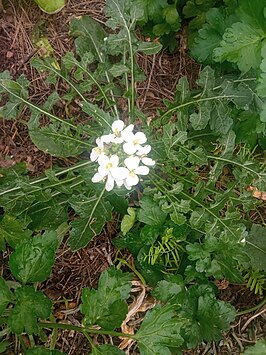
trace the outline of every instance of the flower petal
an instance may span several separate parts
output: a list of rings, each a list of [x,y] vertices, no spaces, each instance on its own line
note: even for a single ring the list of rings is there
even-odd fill
[[[135,156],[131,156],[129,157],[124,160],[124,163],[126,166],[130,171],[135,170],[138,166],[140,161],[139,157]]]
[[[111,172],[112,176],[117,180],[123,180],[128,176],[129,172],[130,171],[126,168],[122,167],[118,167],[111,170]]]
[[[115,137],[115,135],[113,134],[107,134],[109,135],[105,135],[101,136],[101,140],[103,143],[107,143],[108,144],[112,142]]]
[[[103,154],[102,153],[99,157],[98,161],[99,165],[105,167],[110,161],[110,160],[107,155]]]
[[[124,140],[124,141],[129,142],[133,142],[135,134],[134,136],[134,133],[132,131],[134,127],[135,126],[131,125],[129,126],[121,132],[121,135]],[[131,126],[133,126],[132,130],[131,127]]]
[[[110,175],[112,174],[108,174],[107,182],[106,183],[105,187],[107,191],[111,191],[114,187],[114,180],[112,176]]]
[[[135,173],[141,175],[148,175],[149,173],[149,168],[146,166],[140,166],[135,169]]]
[[[122,120],[117,120],[113,122],[112,126],[112,130],[114,133],[119,132],[121,132],[123,129],[125,124],[124,123]]]
[[[131,143],[126,143],[123,145],[123,149],[126,154],[131,155],[135,153],[137,149],[137,147]]]
[[[144,164],[148,166],[153,166],[155,165],[155,161],[150,158],[146,157],[143,157],[141,160],[143,164]]]
[[[150,145],[146,145],[143,147],[144,146],[139,146],[138,148],[138,152],[136,154],[140,156],[145,155],[146,155],[151,151],[151,147]]]
[[[138,144],[142,144],[146,142],[147,140],[146,135],[142,132],[137,132],[135,135],[134,140],[137,140],[138,142]]]
[[[99,166],[98,168],[98,172],[102,177],[102,178],[108,175],[109,170],[102,166]]]
[[[137,185],[139,181],[139,177],[135,174],[130,174],[126,179],[125,181],[128,186],[133,186]]]
[[[97,172],[92,178],[91,180],[94,184],[95,183],[99,182],[103,180],[103,176],[101,175]]]
[[[111,156],[109,161],[112,165],[112,169],[117,167],[119,163],[119,157],[115,154]]]
[[[90,160],[94,162],[95,161],[97,160],[100,154],[98,146],[97,148],[93,148],[90,154]]]

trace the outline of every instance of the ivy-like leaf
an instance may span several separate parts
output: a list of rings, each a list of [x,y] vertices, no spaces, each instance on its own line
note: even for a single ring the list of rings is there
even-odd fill
[[[125,352],[124,352],[118,348],[116,346],[107,344],[103,344],[93,348],[92,353],[91,351],[90,355],[125,355]]]
[[[111,268],[101,274],[97,290],[87,288],[83,288],[82,293],[82,299],[81,312],[85,315],[84,322],[85,325],[90,326],[97,324],[107,330],[112,330],[121,326],[122,321],[124,320],[128,310],[127,305],[125,301],[129,296],[131,288],[130,282],[132,275],[128,273],[122,273],[122,271]]]
[[[183,324],[181,335],[185,338],[188,347],[192,348],[202,341],[216,341],[220,339],[222,335],[222,331],[228,330],[230,324],[234,319],[236,315],[234,307],[225,302],[217,300],[213,291],[212,287],[201,284],[190,287],[187,292],[186,300],[182,302],[177,313],[181,320],[187,319]]]
[[[237,64],[239,69],[243,72],[248,72],[251,68],[256,69],[259,67],[261,60],[261,49],[263,40],[266,38],[266,34],[265,19],[263,15],[266,2],[258,0],[242,0],[239,6],[238,14],[242,22],[236,22],[230,27],[226,29],[219,47],[214,50],[214,60],[222,62],[226,60]]]
[[[73,209],[79,214],[79,218],[75,220],[70,223],[71,229],[70,236],[68,240],[68,244],[73,251],[77,250],[86,246],[93,237],[97,235],[101,232],[103,227],[107,221],[111,219],[112,215],[112,207],[110,203],[100,196],[93,194],[88,196],[82,195],[74,196],[69,199],[69,202]]]
[[[249,235],[246,237],[246,241],[245,250],[249,256],[250,257],[250,261],[252,268],[266,271],[266,228],[260,225],[253,224],[250,231]]]
[[[140,328],[133,338],[137,340],[141,355],[170,355],[171,353],[170,348],[177,348],[181,346],[183,342],[183,339],[180,334],[180,324],[175,316],[175,313],[172,306],[167,305],[165,306],[157,306],[151,310],[147,312],[142,323]]]
[[[162,48],[162,44],[153,42],[140,42],[138,47],[138,51],[143,53],[147,55],[150,55],[158,53]]]
[[[10,315],[8,318],[8,324],[12,331],[17,334],[20,334],[25,331],[26,333],[30,335],[39,333],[39,330],[37,320],[39,318],[43,320],[49,317],[51,312],[52,302],[41,292],[35,290],[33,286],[22,286],[17,288],[15,294],[17,302]]]
[[[56,232],[52,231],[50,232],[46,232],[42,235],[33,237],[31,240],[22,242],[16,247],[15,251],[11,254],[9,262],[11,271],[16,278],[23,283],[32,282],[41,282],[46,280],[49,276],[51,272],[51,269],[54,263],[56,248],[57,250],[58,241]]]
[[[13,248],[15,248],[18,243],[31,238],[32,232],[31,230],[27,229],[27,227],[29,223],[23,220],[18,219],[11,215],[7,214],[6,213],[0,222],[0,250],[4,250],[5,246],[5,242],[6,242]]]
[[[13,299],[14,298],[13,295],[5,281],[1,276],[0,279],[0,316],[4,310],[5,310],[7,306]]]
[[[163,224],[166,218],[167,214],[165,214],[162,210],[159,205],[150,198],[144,196],[141,201],[141,208],[139,211],[138,217],[139,221],[151,226],[159,226]]]

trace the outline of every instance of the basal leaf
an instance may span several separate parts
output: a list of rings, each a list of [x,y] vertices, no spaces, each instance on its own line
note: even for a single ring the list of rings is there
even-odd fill
[[[151,226],[158,226],[162,225],[166,218],[167,214],[164,213],[158,204],[148,197],[143,197],[141,201],[141,209],[139,210],[138,217],[139,221]]]
[[[70,22],[70,35],[76,38],[75,42],[77,53],[82,57],[86,52],[90,52],[97,58],[99,62],[104,62],[104,56],[103,52],[101,48],[107,35],[102,26],[95,20],[88,16],[80,16],[82,17],[73,18]]]
[[[100,196],[94,194],[88,196],[82,195],[74,196],[69,199],[69,202],[73,209],[78,213],[79,217],[70,223],[71,227],[70,236],[68,240],[68,244],[73,251],[80,249],[86,246],[92,238],[100,233],[106,222],[110,220],[112,216],[112,207],[110,203]]]
[[[84,320],[84,325],[91,326],[95,324],[99,325],[107,330],[112,330],[121,326],[122,321],[124,320],[128,310],[127,305],[125,301],[129,296],[131,288],[130,281],[132,276],[128,273],[122,273],[122,271],[111,268],[101,274],[97,290],[87,288],[83,288],[82,293],[82,299],[81,312],[85,315]]]
[[[251,264],[254,269],[257,269],[266,271],[266,228],[260,225],[254,224],[253,224],[251,228],[250,232],[246,239],[245,252],[249,255]]]
[[[107,344],[103,344],[93,348],[92,353],[91,351],[90,355],[125,355],[125,352],[124,352],[118,348],[116,346]]]
[[[2,353],[6,352],[7,348],[12,344],[7,340],[4,340],[0,341],[0,353]]]
[[[175,317],[175,313],[172,306],[167,305],[163,306],[160,305],[147,312],[142,323],[140,328],[133,338],[137,340],[141,355],[169,355],[173,352],[170,351],[171,348],[177,348],[181,346],[183,342],[183,339],[180,334],[180,325]]]
[[[109,71],[112,75],[114,77],[122,76],[124,74],[128,72],[129,72],[129,68],[125,65],[121,64],[114,64],[109,70]]]
[[[20,334],[24,332],[30,335],[39,333],[39,330],[37,322],[38,318],[43,320],[49,317],[51,312],[52,302],[41,292],[35,290],[33,286],[22,286],[17,288],[15,293],[16,299],[16,304],[13,309],[8,319],[8,324],[11,329],[13,333]]]
[[[4,279],[1,276],[0,278],[0,317],[2,313],[6,308],[7,306],[14,298],[13,295]]]
[[[56,248],[57,250],[58,241],[56,232],[52,231],[50,232],[46,232],[42,235],[36,236],[29,240],[24,241],[19,244],[11,255],[9,261],[11,270],[13,274],[17,279],[23,283],[32,282],[41,282],[46,280],[49,276],[51,272],[51,269],[54,263]]]
[[[29,240],[31,238],[32,232],[31,230],[27,229],[27,227],[29,223],[24,220],[21,220],[11,215],[7,214],[6,213],[0,222],[0,249],[4,250],[5,246],[5,242],[6,242],[13,248],[15,248],[17,244],[25,240]]]

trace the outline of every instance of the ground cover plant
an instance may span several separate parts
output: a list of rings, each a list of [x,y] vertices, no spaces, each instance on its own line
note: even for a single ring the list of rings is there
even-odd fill
[[[265,221],[263,215],[263,193],[266,189],[265,156],[265,40],[266,34],[264,12],[266,2],[244,0],[242,4],[210,1],[207,8],[202,8],[192,1],[181,4],[164,2],[163,20],[174,18],[176,22],[168,32],[179,30],[180,18],[190,18],[191,54],[203,64],[194,88],[190,88],[187,77],[182,77],[177,83],[173,100],[164,100],[164,107],[150,120],[137,105],[136,85],[146,79],[136,61],[137,54],[154,55],[162,50],[165,40],[145,41],[136,36],[136,26],[152,21],[152,28],[158,36],[166,34],[156,32],[155,15],[151,16],[137,1],[106,0],[104,12],[107,19],[104,26],[88,16],[73,18],[69,26],[69,35],[75,39],[75,51],[66,53],[60,60],[51,52],[34,56],[30,65],[45,76],[51,92],[41,106],[28,99],[32,84],[24,75],[13,79],[7,70],[0,74],[0,91],[3,101],[0,114],[4,120],[15,120],[26,112],[31,117],[27,123],[30,138],[38,149],[58,158],[75,157],[75,163],[66,167],[55,166],[46,170],[43,176],[33,179],[29,177],[25,164],[21,163],[1,171],[0,203],[2,208],[0,223],[0,247],[3,252],[10,248],[9,273],[0,277],[1,351],[6,352],[10,333],[16,334],[24,354],[56,354],[56,329],[68,329],[82,333],[90,343],[90,354],[123,354],[132,347],[139,354],[178,354],[203,342],[218,341],[239,313],[233,305],[218,298],[218,282],[222,280],[237,284],[246,283],[251,290],[262,296],[265,289]],[[81,325],[55,322],[52,301],[40,290],[39,285],[50,277],[60,243],[65,239],[73,252],[79,251],[101,232],[114,215],[120,216],[121,225],[113,243],[117,249],[133,255],[134,265],[117,256],[113,266],[102,273],[96,289],[83,287],[80,309],[82,316]],[[123,324],[130,313],[128,305],[136,278],[143,289],[150,289],[154,302],[134,331]],[[91,339],[94,334],[109,335],[117,338],[115,343],[99,344]],[[54,329],[49,349],[39,344],[46,342],[47,332]],[[64,83],[64,90],[57,90],[59,81]],[[76,116],[71,113],[68,106],[75,106]],[[30,347],[25,343],[25,333],[30,338]],[[255,223],[251,217],[254,212],[259,216]],[[238,38],[239,29],[247,37]],[[122,98],[125,108],[122,113],[120,102]],[[262,307],[265,302],[263,298],[256,308]],[[263,348],[265,344],[261,342],[255,346]],[[222,25],[217,28],[217,17]]]

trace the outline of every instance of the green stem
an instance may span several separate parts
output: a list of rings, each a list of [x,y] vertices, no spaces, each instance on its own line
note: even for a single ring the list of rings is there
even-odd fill
[[[250,313],[254,311],[255,311],[260,308],[266,304],[266,296],[260,303],[253,307],[249,309],[238,312],[237,311],[237,316],[239,316]]]
[[[72,330],[79,332],[83,334],[84,334],[84,331],[91,334],[98,334],[115,336],[120,337],[134,338],[134,335],[113,331],[98,330],[93,328],[87,328],[70,324],[55,323],[47,322],[39,322],[38,325],[43,328],[55,329]]]
[[[139,271],[136,270],[135,267],[131,266],[128,262],[123,259],[119,258],[116,258],[116,260],[123,264],[124,265],[125,265],[135,273],[140,280],[142,284],[142,285],[146,287],[147,285],[147,284],[144,278]]]

